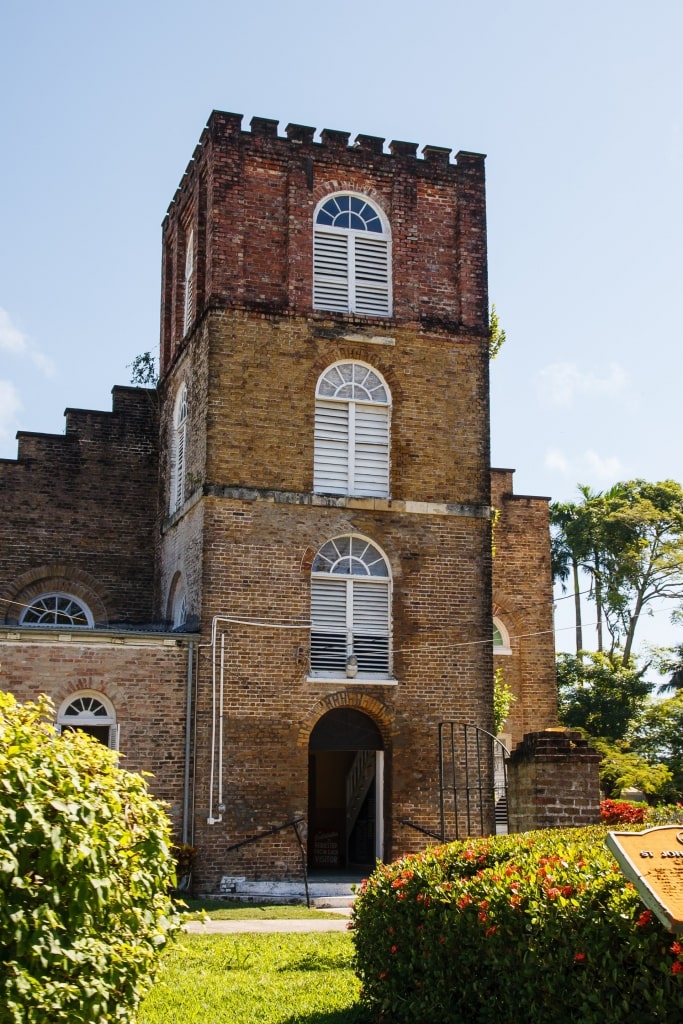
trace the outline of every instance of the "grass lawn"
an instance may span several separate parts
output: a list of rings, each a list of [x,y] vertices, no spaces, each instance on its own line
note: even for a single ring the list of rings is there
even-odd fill
[[[342,915],[308,908],[304,905],[284,905],[269,903],[258,903],[235,900],[226,901],[188,898],[183,900],[187,907],[187,911],[184,915],[187,920],[201,920],[205,915],[214,920],[279,919],[303,919],[308,918],[341,920]]]
[[[351,938],[347,933],[262,934],[196,936],[184,935],[164,954],[161,969],[155,985],[143,1003],[138,1018],[140,1024],[300,1024],[370,1024],[370,1018],[358,1005],[359,983],[352,970],[353,950]]]

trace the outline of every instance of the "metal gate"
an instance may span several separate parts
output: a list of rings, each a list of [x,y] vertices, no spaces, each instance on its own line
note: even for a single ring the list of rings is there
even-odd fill
[[[492,821],[497,835],[508,833],[507,792],[507,760],[509,752],[503,743],[490,733],[477,726],[447,721],[439,723],[439,775],[441,840],[445,841],[490,833]]]

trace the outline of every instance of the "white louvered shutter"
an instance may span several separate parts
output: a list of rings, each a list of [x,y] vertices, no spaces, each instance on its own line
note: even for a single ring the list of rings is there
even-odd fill
[[[316,404],[314,448],[314,490],[322,493],[345,494],[349,492],[349,407],[347,403],[318,400]]]
[[[353,580],[353,650],[358,662],[358,670],[362,673],[375,673],[386,674],[389,670],[389,589],[387,585]]]
[[[176,429],[176,436],[174,468],[174,479],[173,510],[179,509],[184,500],[185,456],[186,426],[184,422]]]
[[[185,286],[184,305],[184,313],[183,334],[187,334],[192,324],[194,317],[194,243],[193,232],[190,232],[187,242],[184,285]]]
[[[346,669],[347,649],[347,580],[331,578],[321,579],[311,578],[311,672],[337,672],[344,674]]]
[[[351,306],[352,311],[363,315],[388,316],[390,312],[389,268],[388,261],[389,249],[387,240],[366,235],[357,234],[354,238],[353,267],[350,276],[353,282],[354,290]]]
[[[352,494],[385,497],[389,495],[389,410],[386,406],[355,403],[354,407],[353,468]]]
[[[316,229],[314,236],[314,291],[313,302],[314,308],[343,312],[348,312],[350,307],[349,288],[349,236],[345,234],[329,232]]]

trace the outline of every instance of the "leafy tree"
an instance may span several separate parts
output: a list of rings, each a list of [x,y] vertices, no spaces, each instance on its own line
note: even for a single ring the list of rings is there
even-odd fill
[[[633,748],[651,763],[662,762],[670,769],[672,776],[671,790],[667,793],[668,800],[683,800],[683,693],[677,693],[674,697],[661,701],[653,701],[642,716],[634,732]]]
[[[651,763],[633,749],[628,741],[618,741],[614,743],[601,739],[591,738],[591,744],[602,756],[599,772],[601,788],[607,797],[614,799],[619,797],[624,789],[634,788],[639,790],[652,800],[666,800],[670,794],[673,775],[671,771],[666,765],[659,763]]]
[[[576,653],[583,649],[583,636],[581,602],[580,572],[585,560],[584,545],[580,529],[578,506],[571,503],[551,503],[550,508],[551,540],[551,566],[554,583],[559,580],[563,593],[567,593],[567,582],[571,578],[574,601]]]
[[[489,357],[491,360],[495,359],[506,340],[506,333],[500,326],[499,318],[496,310],[495,303],[491,307],[489,319],[489,329],[490,333],[489,342]]]
[[[581,652],[576,656],[565,653],[559,654],[557,660],[558,698],[559,719],[566,727],[583,729],[591,738],[602,738],[612,742],[623,739],[627,735],[629,728],[642,712],[653,685],[643,677],[648,666],[641,668],[626,665],[619,654],[608,655],[600,652]]]
[[[649,483],[640,479],[617,484],[605,493],[593,493],[586,487],[579,487],[583,500],[573,505],[555,506],[552,514],[556,575],[561,580],[567,577],[569,564],[587,573],[591,581],[591,598],[595,601],[599,631],[604,619],[611,638],[611,654],[621,648],[623,665],[627,667],[631,659],[636,632],[642,613],[650,610],[651,603],[660,599],[683,601],[683,487],[673,480]],[[597,646],[603,648],[600,631]]]
[[[128,367],[131,371],[131,383],[137,386],[144,387],[156,387],[158,383],[159,377],[157,370],[155,357],[148,351],[147,351],[135,357],[133,361]]]
[[[0,1024],[104,1024],[111,1021],[133,1024],[136,1009],[150,983],[162,949],[177,926],[168,891],[174,880],[167,816],[149,794],[143,777],[118,768],[116,754],[82,732],[58,734],[47,719],[54,716],[46,698],[20,706],[10,694],[0,694]]]
[[[669,675],[667,682],[660,685],[658,689],[658,693],[675,693],[683,690],[683,644],[679,644],[672,648],[661,648],[654,651],[658,669],[662,675]]]

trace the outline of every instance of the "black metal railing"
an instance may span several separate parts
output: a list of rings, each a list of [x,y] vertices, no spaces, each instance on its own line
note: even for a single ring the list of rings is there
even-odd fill
[[[295,834],[299,847],[301,859],[302,871],[307,907],[311,906],[308,879],[306,853],[303,840],[298,826],[307,819],[301,817],[291,820],[282,824],[254,834],[227,847],[226,854],[285,830],[291,827]]]

